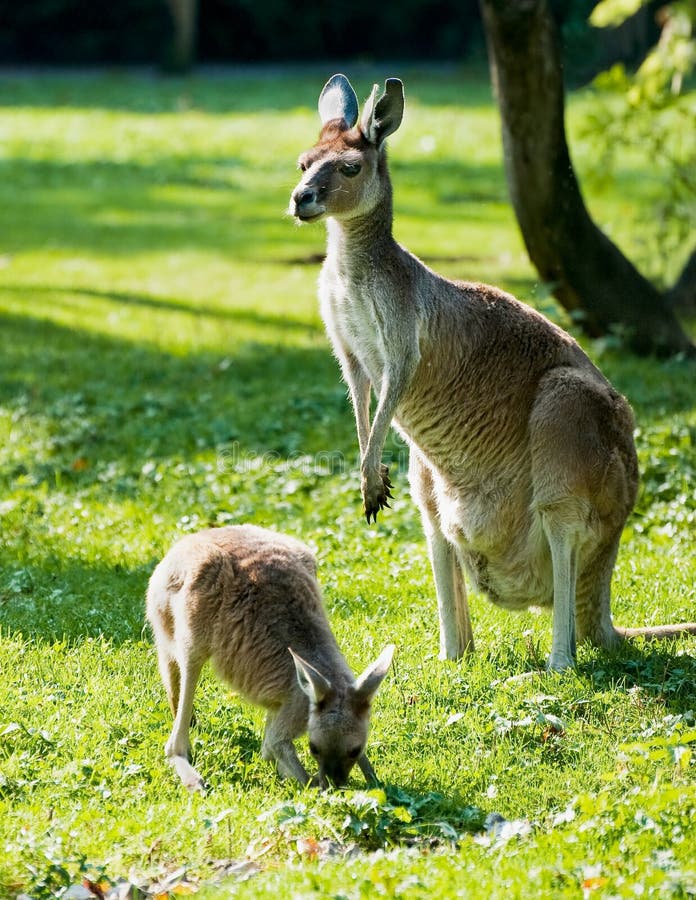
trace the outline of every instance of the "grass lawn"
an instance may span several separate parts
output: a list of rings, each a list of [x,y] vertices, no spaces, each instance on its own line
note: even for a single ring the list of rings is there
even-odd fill
[[[550,618],[499,611],[475,594],[471,597],[478,653],[454,665],[438,662],[434,592],[419,520],[408,495],[405,448],[392,436],[388,447],[398,500],[374,527],[361,519],[356,439],[349,405],[319,319],[315,288],[325,229],[294,226],[283,213],[296,178],[295,160],[319,131],[314,103],[328,70],[170,80],[122,74],[0,77],[0,896],[53,897],[80,880],[158,885],[159,894],[250,897],[684,897],[696,894],[695,639],[655,648],[635,644],[610,655],[582,647],[576,672],[509,680],[538,666],[550,648]],[[178,535],[206,526],[247,521],[299,535],[316,549],[329,615],[348,660],[359,672],[388,640],[397,643],[396,662],[376,700],[369,754],[386,788],[367,794],[357,776],[350,791],[325,795],[281,782],[259,753],[263,713],[235,699],[207,672],[199,689],[194,744],[197,767],[213,787],[206,796],[187,796],[164,760],[163,747],[171,725],[150,636],[143,623],[143,594],[151,569]],[[482,72],[406,70],[407,115],[391,146],[397,238],[446,274],[500,284],[567,325],[526,260],[505,191],[497,116]],[[613,585],[615,619],[629,625],[696,619],[696,364],[640,360],[603,343],[587,349],[635,408],[642,477],[641,498],[626,530]],[[649,159],[629,159],[612,183],[588,198],[595,217],[646,269],[655,270],[647,221],[660,184]],[[578,138],[573,147],[581,177],[593,162],[592,141]],[[573,97],[570,130],[578,136],[591,101]],[[353,80],[364,97],[375,74],[362,67]]]

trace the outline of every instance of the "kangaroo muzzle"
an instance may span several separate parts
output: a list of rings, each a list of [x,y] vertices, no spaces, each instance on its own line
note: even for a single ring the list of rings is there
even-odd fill
[[[293,193],[291,199],[291,214],[301,221],[310,221],[319,217],[327,210],[321,199],[321,191],[315,187],[304,186],[300,185]]]

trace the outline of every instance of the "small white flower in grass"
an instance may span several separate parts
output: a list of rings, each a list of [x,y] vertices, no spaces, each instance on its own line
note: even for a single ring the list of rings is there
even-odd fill
[[[431,154],[436,149],[437,143],[435,137],[432,135],[423,135],[419,142],[419,148],[422,153],[427,154]]]
[[[450,726],[460,720],[464,717],[464,712],[458,712],[449,716],[445,723],[445,727]]]
[[[574,805],[570,804],[564,811],[558,813],[553,817],[552,824],[553,827],[568,823],[574,820],[576,816]]]

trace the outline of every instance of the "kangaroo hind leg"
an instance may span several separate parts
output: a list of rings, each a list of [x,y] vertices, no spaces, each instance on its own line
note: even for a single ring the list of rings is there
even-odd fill
[[[576,607],[576,620],[578,632],[578,642],[587,641],[598,647],[610,649],[621,643],[623,639],[621,635],[613,625],[611,613],[611,582],[620,539],[620,533],[583,564],[578,581]]]
[[[547,668],[552,671],[561,671],[574,667],[576,654],[576,634],[575,613],[579,542],[572,529],[559,526],[549,517],[543,516],[543,522],[551,553],[553,572],[553,624],[551,653],[547,662]]]
[[[549,669],[563,669],[573,665],[576,618],[579,639],[588,638],[605,646],[616,640],[609,609],[609,585],[619,535],[634,500],[636,477],[630,409],[622,398],[592,372],[562,368],[552,370],[542,380],[530,417],[530,445],[532,460],[533,506],[540,516],[552,556],[554,601],[553,641]]]
[[[412,494],[420,509],[434,578],[438,607],[440,634],[440,659],[457,659],[466,652],[475,650],[463,572],[455,546],[446,538],[441,529],[432,472],[416,451],[411,447],[409,475]]]
[[[158,647],[158,666],[167,697],[173,716],[176,716],[179,701],[180,691],[180,673],[179,666],[169,647]]]

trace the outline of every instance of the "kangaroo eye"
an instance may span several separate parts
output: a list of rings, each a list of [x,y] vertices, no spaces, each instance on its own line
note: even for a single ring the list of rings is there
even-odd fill
[[[362,746],[357,746],[348,751],[348,757],[353,760],[357,759],[360,755],[362,751]]]
[[[312,756],[317,757],[319,753],[319,751],[316,745],[312,742],[310,742],[309,745],[309,750]]]
[[[351,164],[345,164],[340,166],[339,169],[340,173],[347,177],[355,177],[361,170],[361,163],[353,163]]]
[[[298,165],[299,170],[302,170],[300,171],[305,172],[307,168],[307,165],[303,162],[299,162]]]

